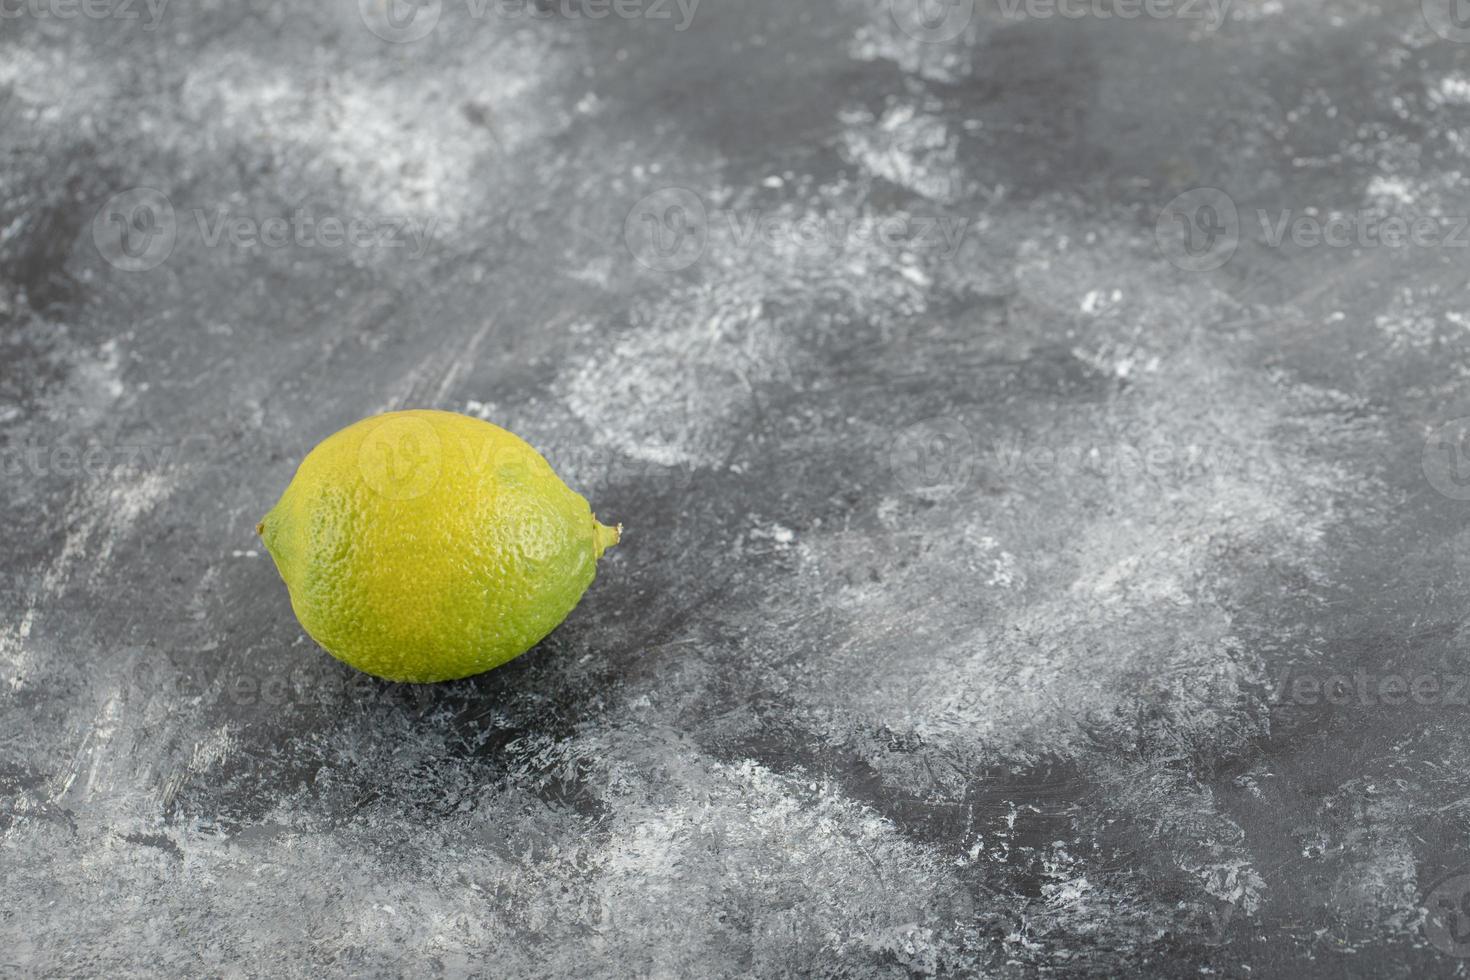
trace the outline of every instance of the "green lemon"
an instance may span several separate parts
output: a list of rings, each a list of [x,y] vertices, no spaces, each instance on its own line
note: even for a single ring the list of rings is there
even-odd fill
[[[492,669],[527,651],[567,617],[595,577],[597,562],[622,531],[598,523],[584,498],[567,487],[540,454],[514,434],[481,420],[447,412],[418,410],[389,413],[360,421],[330,436],[307,455],[285,493],[256,528],[288,589],[294,612],[307,633],[333,656],[369,674],[394,681],[429,682],[462,678]]]

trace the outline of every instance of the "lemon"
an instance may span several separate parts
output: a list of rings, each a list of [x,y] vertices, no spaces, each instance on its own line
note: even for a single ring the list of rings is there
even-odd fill
[[[598,523],[584,498],[567,487],[543,457],[519,437],[495,425],[455,413],[417,410],[385,414],[360,421],[327,438],[307,455],[282,497],[256,528],[288,589],[294,612],[307,633],[333,656],[369,674],[394,681],[429,682],[462,678],[494,668],[530,649],[568,616],[595,577],[597,562],[622,531]]]

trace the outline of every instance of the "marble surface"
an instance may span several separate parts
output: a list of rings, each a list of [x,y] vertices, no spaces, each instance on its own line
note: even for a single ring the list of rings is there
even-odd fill
[[[28,0],[0,6],[0,921],[0,973],[15,975],[591,977],[1452,976],[1470,957],[1467,607],[1470,45],[1448,1],[1107,0],[585,2]],[[352,420],[403,406],[460,410],[520,432],[626,534],[577,612],[533,652],[481,678],[425,688],[356,676],[305,639],[253,530],[311,445]]]

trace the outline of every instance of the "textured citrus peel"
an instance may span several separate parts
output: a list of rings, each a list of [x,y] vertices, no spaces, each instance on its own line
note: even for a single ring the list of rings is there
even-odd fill
[[[624,525],[620,523],[613,527],[601,524],[594,516],[594,522],[596,526],[594,533],[594,540],[596,551],[595,558],[600,559],[608,549],[620,543]],[[256,524],[254,529],[257,536],[264,538],[265,528],[265,521],[263,520]]]

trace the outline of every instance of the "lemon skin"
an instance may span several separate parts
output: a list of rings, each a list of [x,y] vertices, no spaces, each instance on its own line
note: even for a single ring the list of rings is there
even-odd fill
[[[416,410],[384,414],[360,421],[327,438],[307,455],[284,494],[256,528],[288,589],[294,613],[308,634],[337,659],[375,676],[393,681],[432,682],[462,678],[492,669],[529,650],[567,617],[595,577],[597,562],[621,533],[596,521],[585,499],[566,486],[540,454],[517,436],[488,422],[449,412]]]

